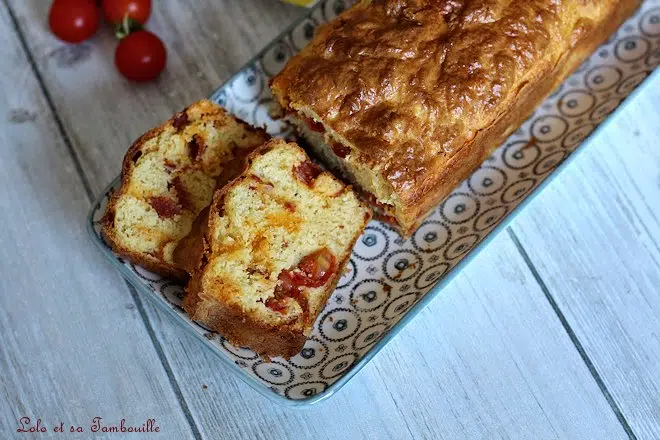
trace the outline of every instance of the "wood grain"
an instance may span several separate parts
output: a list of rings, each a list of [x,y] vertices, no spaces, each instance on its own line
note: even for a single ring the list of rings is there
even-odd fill
[[[660,76],[656,74],[637,99],[597,137],[575,164],[547,189],[539,200],[533,202],[515,222],[513,229],[557,304],[637,438],[642,439],[660,439],[660,148]]]
[[[108,423],[119,423],[120,418],[139,425],[154,417],[162,430],[161,438],[186,438],[191,431],[130,295],[115,270],[106,264],[88,237],[83,222],[90,205],[81,181],[46,103],[3,3],[0,7],[0,59],[0,89],[3,95],[0,101],[0,186],[2,190],[0,202],[0,332],[3,338],[0,347],[0,439],[16,438],[20,417],[40,418],[49,430],[56,424],[84,426],[87,432],[78,438],[90,438],[89,427],[93,417],[100,416]],[[52,433],[31,438],[49,437]]]
[[[434,301],[361,372],[331,399],[306,410],[279,408],[254,392],[218,364],[214,356],[197,341],[171,324],[166,316],[153,324],[162,331],[163,344],[177,354],[171,358],[172,368],[204,437],[213,438],[219,431],[234,439],[275,438],[292,438],[292,427],[300,431],[296,438],[384,438],[483,439],[506,438],[555,439],[626,439],[626,435],[510,240],[503,233]]]
[[[456,281],[339,394],[328,401],[304,411],[278,407],[256,394],[220,365],[211,353],[183,330],[146,303],[147,327],[154,329],[156,349],[161,350],[166,364],[200,433],[206,438],[292,438],[294,431],[296,438],[503,438],[616,439],[628,437],[535,280],[506,234],[502,236],[477,258]],[[119,172],[120,160],[131,140],[191,101],[207,95],[303,11],[272,0],[187,2],[170,0],[158,2],[148,26],[163,37],[170,51],[167,71],[157,82],[143,85],[129,84],[117,75],[111,62],[115,44],[108,30],[100,33],[90,42],[76,47],[61,44],[48,33],[44,22],[48,2],[7,0],[16,16],[81,169],[88,188],[96,194]],[[131,297],[116,276],[103,282],[105,266],[89,256],[85,261],[96,280],[93,287],[113,300]],[[135,394],[126,399],[165,411],[177,402],[171,393],[159,398]],[[152,347],[144,348],[139,341],[125,349],[141,363],[157,359]],[[99,369],[105,387],[117,386],[119,380],[141,381],[140,375],[111,376]],[[123,319],[114,316],[114,326],[132,329],[139,322],[134,313]],[[77,323],[82,330],[99,325],[79,317]],[[601,374],[622,375],[612,362]],[[556,248],[550,257],[561,258],[564,250]],[[83,197],[71,191],[67,198]],[[95,405],[105,404],[101,394]],[[636,282],[633,270],[626,275]],[[564,202],[555,201],[554,210]],[[640,420],[650,416],[642,411]]]
[[[93,178],[88,184],[96,194],[120,171],[120,163],[127,146],[140,135],[190,103],[207,96],[232,73],[305,10],[271,0],[225,1],[165,0],[154,5],[148,28],[160,36],[168,49],[167,68],[156,81],[142,84],[129,83],[119,74],[114,65],[114,53],[117,42],[110,27],[102,27],[90,41],[77,45],[63,44],[48,31],[46,21],[49,3],[41,0],[7,0],[18,19],[59,116],[65,121],[64,128],[74,147],[82,168]]]

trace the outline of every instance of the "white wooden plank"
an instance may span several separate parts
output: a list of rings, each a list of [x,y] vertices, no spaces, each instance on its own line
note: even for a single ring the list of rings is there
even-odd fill
[[[639,96],[596,140],[572,166],[537,200],[517,220],[513,228],[549,290],[622,413],[639,439],[660,439],[660,148],[660,77],[656,75]]]
[[[0,347],[0,438],[43,438],[57,435],[52,432],[53,426],[62,422],[68,431],[70,425],[83,426],[86,432],[75,437],[90,438],[89,426],[96,415],[115,425],[124,417],[128,423],[139,425],[154,417],[162,432],[155,438],[186,438],[191,431],[130,295],[115,270],[105,263],[86,234],[83,220],[90,205],[69,153],[61,138],[4,6],[0,4],[0,60],[0,86],[3,96],[0,102],[0,189],[0,332],[2,336]],[[38,436],[18,435],[19,419],[24,416],[42,420],[50,433]]]
[[[178,354],[170,360],[182,391],[203,434],[209,437],[220,431],[235,439],[270,438],[384,438],[485,439],[508,438],[559,439],[620,439],[628,438],[570,340],[506,234],[502,234],[434,301],[361,372],[330,400],[303,411],[275,406],[242,384],[229,372],[219,366],[217,360],[196,340],[171,325],[167,316],[153,325],[162,330],[163,343]]]
[[[300,428],[300,437],[404,438],[410,436],[444,438],[528,438],[530,433],[540,438],[590,438],[594,432],[601,438],[626,438],[623,430],[532,279],[505,236],[492,245],[487,257],[482,256],[445,292],[446,300],[437,301],[337,396],[307,411],[278,408],[244,386],[195,340],[147,305],[159,340],[200,430],[206,437],[255,438],[290,438]],[[100,35],[81,49],[65,50],[40,27],[22,26],[92,188],[98,191],[118,172],[120,160],[130,140],[188,102],[202,97],[301,12],[268,0],[246,2],[196,2],[196,14],[190,6],[171,1],[158,3],[149,26],[161,33],[170,48],[176,47],[165,76],[153,84],[133,86],[118,78],[111,63],[112,43],[107,35]],[[10,3],[25,24],[44,16],[46,6],[35,0]],[[208,36],[211,28],[223,33],[218,43]],[[487,279],[486,285],[470,285],[471,279]]]
[[[167,68],[156,81],[140,84],[129,83],[119,74],[114,65],[114,53],[117,43],[110,26],[103,26],[90,41],[77,45],[67,45],[56,39],[45,26],[35,26],[47,17],[50,2],[39,0],[7,0],[16,14],[61,118],[67,122],[65,129],[75,147],[83,168],[95,178],[90,184],[97,193],[119,172],[121,159],[128,145],[140,135],[190,103],[207,96],[229,76],[305,10],[273,0],[229,1],[194,1],[164,0],[153,3],[152,14],[147,27],[161,37],[168,50]]]

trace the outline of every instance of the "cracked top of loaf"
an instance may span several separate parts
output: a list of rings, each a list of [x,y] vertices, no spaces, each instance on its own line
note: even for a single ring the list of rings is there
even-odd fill
[[[456,153],[470,144],[479,132],[493,125],[500,116],[508,111],[523,87],[550,73],[564,55],[610,15],[619,5],[635,3],[628,1],[559,0],[371,0],[363,0],[318,30],[312,42],[290,61],[272,83],[273,92],[281,105],[323,123],[325,130],[352,149],[347,160],[366,164],[385,178],[398,198],[405,203],[412,203],[437,183],[440,171]]]

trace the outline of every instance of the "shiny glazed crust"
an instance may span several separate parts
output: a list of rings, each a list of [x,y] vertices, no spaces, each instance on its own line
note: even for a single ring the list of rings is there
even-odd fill
[[[263,356],[281,356],[288,358],[298,353],[304,344],[314,322],[334,290],[349,259],[352,248],[371,217],[370,210],[357,199],[350,189],[327,172],[320,172],[312,182],[302,183],[296,175],[297,166],[310,161],[303,150],[295,144],[273,139],[250,155],[244,173],[216,193],[210,208],[203,253],[186,291],[183,306],[191,318],[218,332],[235,345],[248,347]],[[284,310],[276,311],[269,308],[267,299],[274,297],[280,273],[298,265],[302,258],[321,248],[328,248],[336,258],[336,269],[324,285],[317,287],[303,287],[302,297],[306,307],[298,300],[289,300]]]
[[[532,0],[528,1],[478,0],[363,0],[320,29],[313,41],[289,62],[271,84],[275,97],[286,110],[322,123],[329,151],[333,151],[332,143],[339,143],[349,150],[340,161],[353,171],[354,180],[383,203],[394,207],[396,220],[403,235],[411,234],[427,214],[463,180],[522,123],[538,104],[630,15],[639,4],[638,0]]]

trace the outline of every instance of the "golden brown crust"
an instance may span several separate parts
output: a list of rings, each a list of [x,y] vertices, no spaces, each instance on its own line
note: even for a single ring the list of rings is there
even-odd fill
[[[189,276],[185,269],[188,265],[181,266],[181,262],[170,263],[160,256],[135,251],[121,243],[114,228],[114,221],[118,200],[128,192],[129,182],[135,159],[141,155],[145,143],[161,135],[167,128],[172,127],[179,130],[189,123],[188,114],[193,107],[205,118],[213,119],[215,123],[221,124],[218,128],[222,130],[222,125],[231,122],[243,126],[246,132],[255,137],[255,143],[253,147],[242,146],[239,152],[237,148],[231,153],[235,156],[223,165],[222,173],[216,177],[217,186],[221,186],[239,173],[246,156],[258,146],[269,139],[268,135],[262,128],[255,128],[242,121],[231,116],[222,108],[207,100],[201,100],[188,107],[172,116],[169,120],[145,133],[136,140],[127,151],[122,162],[121,180],[120,185],[111,196],[101,221],[101,233],[104,239],[114,252],[135,264],[166,277],[185,281]]]
[[[245,346],[264,356],[283,356],[287,358],[291,357],[298,353],[304,344],[306,339],[299,328],[295,328],[285,325],[275,327],[262,322],[247,314],[238,306],[210,298],[202,300],[200,296],[201,286],[201,272],[204,267],[200,267],[198,272],[193,277],[187,287],[183,303],[184,309],[193,320],[203,323],[207,327],[219,333],[231,343],[237,346]]]
[[[281,356],[288,359],[299,353],[307,340],[307,336],[299,326],[272,326],[255,319],[251,315],[247,315],[238,307],[211,299],[202,302],[199,295],[199,279],[193,278],[186,289],[186,295],[183,302],[184,309],[192,319],[200,322],[209,328],[219,333],[232,344],[241,347],[248,347],[262,356],[267,357]],[[338,275],[326,290],[323,302],[325,304],[334,291],[349,260],[347,257],[339,267]]]
[[[292,321],[275,325],[247,312],[239,306],[231,302],[231,296],[241,294],[228,284],[212,285],[213,291],[205,292],[203,279],[205,270],[213,255],[211,243],[213,231],[208,227],[204,241],[204,249],[197,268],[188,285],[183,303],[184,308],[191,318],[218,332],[234,345],[248,347],[261,355],[266,357],[275,356],[292,357],[301,350],[314,323],[323,306],[315,309]],[[347,252],[341,258],[334,273],[323,288],[321,304],[325,304],[333,292],[350,258],[350,251],[371,218],[370,212],[362,208],[365,213],[362,224],[347,246]],[[209,211],[209,218],[224,216],[224,205],[227,194],[246,180],[255,176],[243,174],[215,193]],[[257,156],[264,154],[276,145],[284,142],[280,140],[272,140],[249,155],[246,161],[248,167]],[[341,192],[350,190],[345,186]]]
[[[640,2],[635,0],[602,1],[568,0],[551,2],[546,0],[523,1],[483,0],[374,0],[361,2],[321,28],[313,41],[299,54],[291,59],[272,84],[274,94],[282,106],[319,116],[325,127],[343,138],[356,151],[350,159],[365,164],[388,181],[401,206],[398,222],[406,235],[412,233],[424,215],[436,205],[524,120],[538,103],[548,94],[630,15]]]
[[[143,144],[149,140],[158,136],[162,133],[167,125],[170,124],[187,111],[185,110],[176,114],[163,124],[150,130],[138,138],[131,146],[125,155],[122,164],[121,179],[120,186],[112,194],[101,221],[101,234],[108,245],[112,248],[115,253],[137,265],[141,266],[153,272],[172,279],[179,280],[186,280],[189,274],[183,269],[175,266],[166,262],[160,258],[142,253],[133,251],[122,244],[118,241],[114,229],[114,220],[116,205],[119,199],[127,190],[132,157],[141,150]]]
[[[269,357],[281,356],[287,359],[296,355],[303,347],[307,339],[306,330],[299,325],[287,325],[273,326],[256,319],[236,306],[212,299],[202,300],[200,294],[201,271],[204,267],[199,267],[200,272],[196,273],[186,287],[184,300],[182,305],[187,314],[194,320],[202,323],[210,329],[219,333],[232,344],[242,347],[248,347],[262,356]],[[324,291],[323,305],[325,304],[334,291],[349,260],[350,254],[339,264],[337,273]],[[310,317],[310,323],[305,327],[310,328],[317,316]],[[352,248],[361,234],[357,234],[351,244]]]

